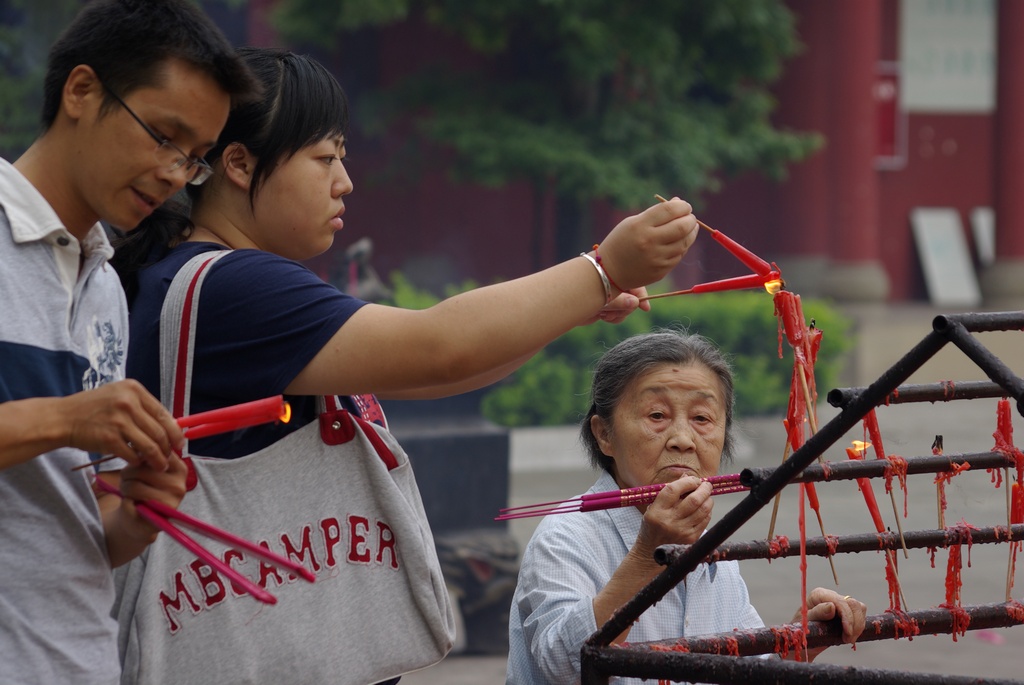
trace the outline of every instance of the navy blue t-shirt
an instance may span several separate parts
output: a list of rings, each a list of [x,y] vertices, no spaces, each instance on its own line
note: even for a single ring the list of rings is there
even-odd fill
[[[268,252],[246,249],[234,251],[210,266],[199,299],[190,413],[196,413],[280,394],[344,324],[365,302],[344,294],[299,263]],[[130,308],[130,338],[126,375],[139,381],[154,395],[160,398],[159,322],[165,296],[176,273],[189,259],[202,252],[226,249],[214,243],[186,242],[174,248],[162,259],[139,273],[139,293]],[[315,396],[286,396],[292,407],[292,420],[287,424],[268,424],[189,442],[190,453],[232,459],[262,449],[315,419]],[[370,421],[381,418],[378,406],[362,398],[341,398]]]

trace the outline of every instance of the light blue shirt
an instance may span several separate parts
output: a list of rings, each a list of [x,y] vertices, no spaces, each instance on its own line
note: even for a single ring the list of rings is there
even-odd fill
[[[538,527],[524,552],[510,614],[507,685],[563,685],[580,682],[580,650],[586,639],[598,629],[591,601],[607,583],[639,535],[642,516],[635,507],[545,517]],[[686,579],[642,615],[627,637],[633,643],[757,628],[764,625],[751,603],[736,561],[700,564]],[[588,493],[619,489],[612,477],[604,472]],[[643,684],[639,679],[611,678],[613,684]]]

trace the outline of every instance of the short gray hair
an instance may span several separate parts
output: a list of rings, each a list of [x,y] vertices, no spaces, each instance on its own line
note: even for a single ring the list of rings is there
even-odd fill
[[[637,378],[661,364],[702,365],[717,376],[722,387],[726,412],[725,440],[721,459],[727,462],[732,458],[734,443],[732,432],[734,389],[732,370],[726,358],[716,345],[703,336],[676,330],[666,329],[631,337],[619,343],[605,353],[595,367],[591,393],[591,405],[581,425],[580,438],[593,466],[611,473],[613,460],[602,452],[591,428],[591,418],[596,415],[613,431],[612,416],[626,389]]]

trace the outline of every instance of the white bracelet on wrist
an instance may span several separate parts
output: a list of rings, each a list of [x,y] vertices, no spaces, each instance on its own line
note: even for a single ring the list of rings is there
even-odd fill
[[[581,252],[580,255],[589,261],[597,271],[603,286],[605,294],[605,303],[606,305],[612,301],[613,297],[610,280],[604,269],[595,258],[586,252]]]

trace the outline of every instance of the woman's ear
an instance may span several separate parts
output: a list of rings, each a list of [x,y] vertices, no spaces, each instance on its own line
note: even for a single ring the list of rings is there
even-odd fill
[[[248,193],[251,184],[257,160],[251,153],[244,144],[236,142],[228,145],[222,153],[221,159],[226,179]]]
[[[602,453],[614,459],[610,439],[610,430],[606,423],[601,417],[595,415],[590,417],[590,429],[595,438]]]

